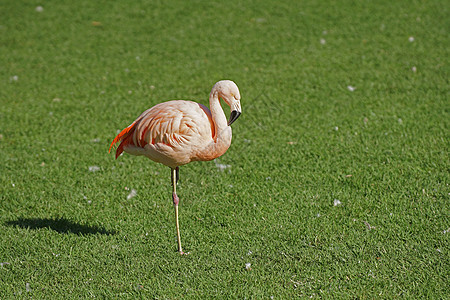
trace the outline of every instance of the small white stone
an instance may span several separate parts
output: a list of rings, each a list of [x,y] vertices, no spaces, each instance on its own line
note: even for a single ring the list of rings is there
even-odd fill
[[[414,37],[411,36],[408,38],[409,42],[414,42],[415,38],[414,40]]]
[[[129,200],[137,195],[137,191],[134,189],[133,188],[127,197],[127,200]]]
[[[38,6],[34,9],[38,12],[43,12],[43,10],[44,10],[42,6]]]
[[[416,66],[414,66],[410,69],[415,73],[417,72],[417,70]]]
[[[216,166],[220,171],[224,171],[226,169],[231,168],[231,165],[228,164],[224,164],[218,163],[215,159],[214,162]]]
[[[9,79],[12,81],[18,81],[19,77],[16,75],[13,76]]]
[[[222,164],[218,163],[217,165],[216,163],[217,169],[218,167],[221,171],[225,171],[224,170],[231,167],[231,165],[227,164]]]
[[[338,131],[339,130],[338,126],[335,126],[333,129],[336,131]]]
[[[322,38],[320,40],[320,44],[325,45],[326,44],[326,40]]]
[[[91,172],[95,172],[100,170],[100,167],[96,166],[89,166],[89,171]]]

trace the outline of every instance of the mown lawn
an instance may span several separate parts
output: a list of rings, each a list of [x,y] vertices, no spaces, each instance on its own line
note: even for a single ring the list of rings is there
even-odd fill
[[[127,1],[28,1],[4,0],[0,8],[0,299],[131,298],[185,299],[194,298],[285,299],[296,297],[351,298],[449,298],[449,275],[449,53],[449,11],[445,1]],[[177,254],[169,168],[140,157],[124,155],[117,160],[107,150],[114,136],[146,109],[168,99],[192,99],[207,105],[211,85],[222,79],[234,80],[241,90],[243,115],[233,124],[233,142],[228,152],[217,161],[193,163],[182,167],[179,187],[181,232],[184,249],[191,254],[182,258]],[[217,164],[230,165],[223,171]]]

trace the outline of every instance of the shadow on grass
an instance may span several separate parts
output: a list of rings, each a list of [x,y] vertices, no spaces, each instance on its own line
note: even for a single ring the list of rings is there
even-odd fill
[[[117,233],[114,231],[109,231],[103,228],[95,226],[83,225],[78,224],[66,219],[62,218],[57,219],[43,218],[20,218],[17,220],[5,222],[6,225],[35,230],[35,229],[48,228],[60,233],[65,234],[75,234],[79,235],[94,234],[100,234],[111,235]]]

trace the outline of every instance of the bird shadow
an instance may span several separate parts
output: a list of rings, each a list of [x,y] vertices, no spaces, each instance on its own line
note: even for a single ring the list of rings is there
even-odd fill
[[[74,222],[64,218],[53,219],[51,218],[18,218],[20,219],[5,222],[5,225],[13,227],[36,230],[44,228],[48,228],[62,234],[73,234],[80,235],[97,234],[112,235],[117,232],[108,230],[101,227],[95,226],[78,224]]]

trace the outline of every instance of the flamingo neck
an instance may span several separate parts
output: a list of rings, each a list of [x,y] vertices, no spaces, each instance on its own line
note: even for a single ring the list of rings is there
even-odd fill
[[[216,136],[221,134],[219,133],[223,132],[228,126],[227,125],[227,120],[224,112],[220,104],[220,100],[218,94],[219,93],[212,91],[214,92],[211,92],[209,101],[210,103],[210,109],[212,117],[214,123]]]
[[[199,160],[206,161],[214,159],[224,154],[229,147],[231,143],[232,134],[231,127],[228,127],[226,117],[222,109],[217,93],[212,92],[210,96],[210,108],[213,124],[214,122],[215,134],[213,140],[210,144],[199,152],[194,160]]]

